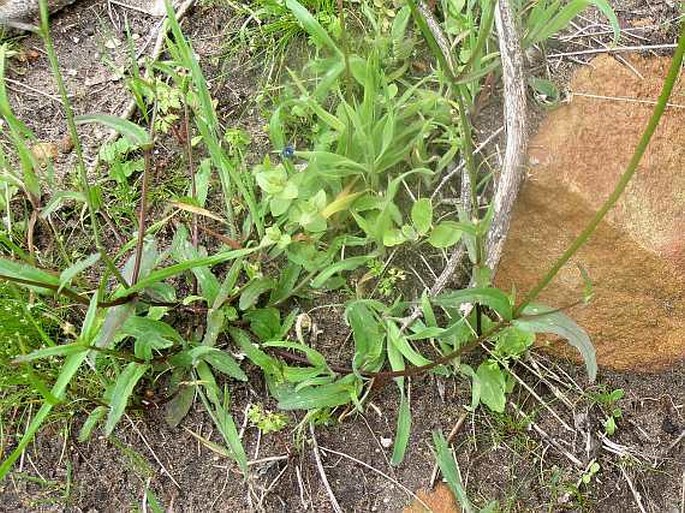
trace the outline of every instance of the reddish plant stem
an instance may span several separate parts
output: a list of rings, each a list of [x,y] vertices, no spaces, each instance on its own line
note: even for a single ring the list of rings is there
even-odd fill
[[[138,219],[138,233],[135,251],[135,257],[134,266],[130,282],[133,286],[137,283],[140,272],[146,227],[147,205],[148,186],[150,170],[152,163],[152,144],[143,150],[144,164],[144,168],[142,176],[141,192],[141,196]]]

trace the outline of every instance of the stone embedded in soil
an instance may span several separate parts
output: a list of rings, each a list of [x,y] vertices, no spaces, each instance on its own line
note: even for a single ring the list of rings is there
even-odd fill
[[[685,359],[685,156],[685,81],[682,76],[669,101],[676,107],[668,108],[635,176],[625,193],[589,242],[560,273],[540,298],[541,302],[557,307],[570,304],[582,297],[583,283],[578,263],[587,270],[594,285],[594,298],[590,304],[571,308],[568,313],[588,331],[597,349],[598,362],[602,366],[622,370],[657,370]],[[529,174],[517,201],[507,242],[496,280],[498,285],[506,289],[515,286],[520,294],[530,289],[583,228],[611,192],[630,159],[659,95],[670,62],[668,58],[631,57],[630,62],[643,78],[610,56],[600,56],[578,71],[571,82],[572,101],[549,114],[529,146]],[[643,103],[587,97],[580,94],[638,99]]]
[[[432,491],[421,490],[416,494],[424,503],[430,507],[433,513],[461,513],[461,510],[457,504],[454,496],[448,486],[443,483],[439,483]],[[426,513],[428,510],[416,499],[411,505],[404,509],[403,513]]]

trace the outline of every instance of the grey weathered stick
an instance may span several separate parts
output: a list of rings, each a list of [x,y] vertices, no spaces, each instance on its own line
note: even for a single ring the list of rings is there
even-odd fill
[[[493,219],[486,241],[486,264],[492,271],[493,277],[500,259],[510,223],[512,209],[517,196],[523,176],[523,166],[527,143],[527,109],[523,54],[518,35],[514,10],[510,0],[499,0],[495,15],[495,23],[498,37],[503,74],[504,92],[504,113],[506,132],[506,148],[502,167],[493,199]]]
[[[333,509],[337,513],[343,513],[343,511],[339,504],[327,478],[320,455],[319,447],[316,440],[313,424],[310,423],[309,427],[312,443],[312,449],[315,459],[318,471],[323,484],[329,498],[329,501]]]
[[[647,512],[643,504],[641,495],[635,486],[632,480],[626,470],[624,465],[620,465],[620,468],[624,477],[626,480],[633,495],[636,504],[641,513],[647,513]]]

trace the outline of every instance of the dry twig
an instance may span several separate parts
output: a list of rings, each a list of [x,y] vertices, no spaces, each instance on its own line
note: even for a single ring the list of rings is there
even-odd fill
[[[322,463],[318,444],[317,443],[314,429],[312,424],[310,423],[309,427],[312,443],[312,448],[318,471],[329,498],[329,501],[333,509],[336,513],[341,513],[343,512],[331,487],[328,480]]]
[[[636,488],[632,480],[626,471],[623,465],[620,465],[621,471],[628,484],[634,498],[637,506],[641,513],[647,513],[646,509],[642,503],[642,499],[641,495]]]
[[[431,510],[428,504],[419,497],[412,491],[401,483],[387,474],[376,468],[354,457],[342,452],[337,451],[324,447],[319,447],[322,451],[342,457],[362,466],[383,477],[404,491],[409,496],[413,499],[418,502],[429,511]]]
[[[504,92],[504,113],[506,132],[506,148],[502,167],[493,199],[493,220],[487,236],[486,247],[486,264],[492,271],[493,277],[501,257],[510,222],[511,214],[523,176],[523,165],[527,144],[527,108],[523,53],[520,44],[512,2],[505,0],[499,0],[495,14],[495,23],[498,35],[503,74]]]

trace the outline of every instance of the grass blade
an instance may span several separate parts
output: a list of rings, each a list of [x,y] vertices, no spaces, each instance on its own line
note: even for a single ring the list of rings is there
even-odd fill
[[[18,445],[0,466],[0,480],[4,479],[11,469],[14,463],[20,456],[31,441],[53,408],[53,404],[49,402],[44,402],[22,437]],[[51,390],[52,395],[60,399],[64,398],[64,393],[78,370],[87,357],[89,352],[85,351],[69,356],[65,362],[55,384]]]
[[[447,441],[444,436],[440,431],[433,431],[433,438],[437,453],[437,461],[441,471],[448,484],[458,501],[461,507],[465,513],[473,513],[474,510],[468,498],[462,482],[458,466],[448,446]]]
[[[149,146],[152,142],[150,135],[147,131],[138,125],[128,120],[116,116],[105,114],[91,114],[89,115],[76,116],[75,120],[76,124],[98,123],[104,125],[120,134],[137,146],[142,147]]]
[[[319,23],[305,7],[296,0],[285,0],[286,7],[290,10],[300,23],[302,27],[316,43],[327,48],[337,54],[342,55],[342,53],[328,33]]]

